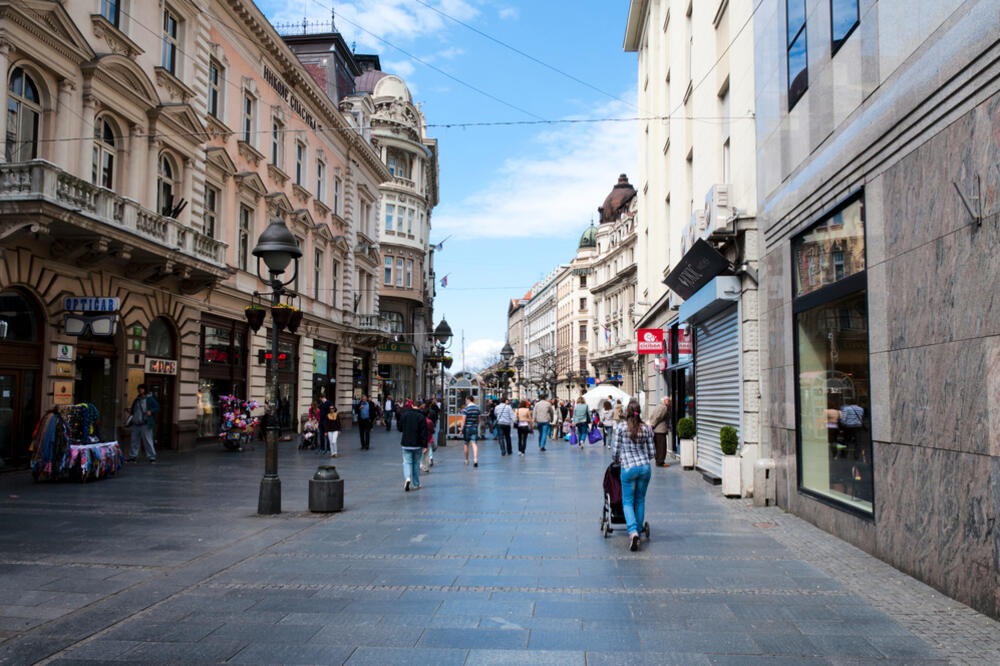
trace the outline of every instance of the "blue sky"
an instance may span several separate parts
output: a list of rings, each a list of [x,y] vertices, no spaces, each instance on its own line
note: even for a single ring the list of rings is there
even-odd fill
[[[467,367],[474,368],[504,343],[507,300],[520,296],[557,264],[572,259],[578,239],[623,171],[636,181],[638,130],[635,122],[449,128],[442,125],[466,123],[636,117],[636,56],[622,50],[628,0],[539,1],[503,0],[256,0],[271,22],[329,19],[331,6],[336,8],[337,28],[360,53],[378,53],[384,71],[402,76],[432,126],[427,133],[439,140],[440,202],[432,216],[432,243],[451,236],[435,260],[438,278],[448,274],[448,287],[437,289],[435,324],[444,315],[455,332],[453,371],[462,367],[460,335],[465,334]],[[590,85],[584,85],[513,52],[437,12],[433,7]],[[411,57],[424,61],[502,101],[498,101],[469,88]]]

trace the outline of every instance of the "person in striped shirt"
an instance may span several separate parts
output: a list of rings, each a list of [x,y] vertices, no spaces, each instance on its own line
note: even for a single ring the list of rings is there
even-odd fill
[[[481,411],[479,407],[475,402],[474,398],[471,394],[466,397],[466,405],[462,410],[464,421],[463,435],[465,443],[464,448],[465,465],[468,466],[469,462],[469,450],[471,445],[473,456],[473,466],[478,468],[478,428]]]

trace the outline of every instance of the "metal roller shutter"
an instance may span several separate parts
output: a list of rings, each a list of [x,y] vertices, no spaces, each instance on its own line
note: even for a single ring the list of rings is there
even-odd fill
[[[696,386],[695,411],[697,430],[697,466],[721,477],[722,453],[719,444],[719,431],[725,424],[740,428],[740,392],[738,308],[734,305],[696,326],[695,382]]]

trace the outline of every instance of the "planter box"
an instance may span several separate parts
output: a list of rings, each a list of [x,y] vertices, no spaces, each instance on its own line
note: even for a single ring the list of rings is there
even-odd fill
[[[680,450],[681,464],[683,469],[693,469],[696,463],[695,452],[695,439],[680,439]]]
[[[724,496],[729,497],[741,497],[742,493],[741,488],[741,464],[739,455],[724,455],[722,461],[722,491]]]

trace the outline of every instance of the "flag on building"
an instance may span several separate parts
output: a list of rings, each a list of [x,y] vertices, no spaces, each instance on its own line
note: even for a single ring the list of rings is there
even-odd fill
[[[446,275],[441,279],[440,283],[442,287],[447,287],[448,279],[448,275]]]
[[[444,248],[443,247],[445,241],[452,237],[452,235],[449,235],[439,243],[431,246],[435,251],[440,251]]]

